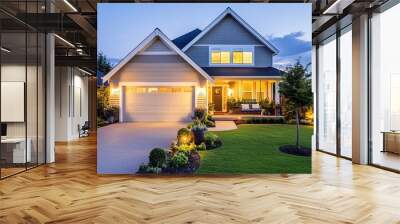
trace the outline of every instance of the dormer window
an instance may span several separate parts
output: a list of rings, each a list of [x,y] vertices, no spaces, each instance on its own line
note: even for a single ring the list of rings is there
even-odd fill
[[[231,52],[229,51],[223,51],[215,49],[211,51],[211,63],[214,64],[230,64],[231,62],[230,58]]]
[[[254,51],[254,47],[252,46],[210,46],[210,65],[213,66],[220,66],[224,65],[224,66],[228,65],[235,66],[245,66],[254,65],[254,56],[253,58]]]

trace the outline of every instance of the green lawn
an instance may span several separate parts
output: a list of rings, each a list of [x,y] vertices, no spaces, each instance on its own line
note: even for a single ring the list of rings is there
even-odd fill
[[[214,132],[221,137],[223,144],[220,148],[208,151],[201,151],[201,165],[197,172],[200,174],[223,173],[311,173],[311,157],[296,156],[283,153],[279,151],[278,147],[282,145],[295,144],[295,136],[296,130],[294,125],[268,124],[246,124],[239,125],[237,130],[220,132]],[[312,127],[302,125],[300,133],[302,146],[311,147],[311,143]]]

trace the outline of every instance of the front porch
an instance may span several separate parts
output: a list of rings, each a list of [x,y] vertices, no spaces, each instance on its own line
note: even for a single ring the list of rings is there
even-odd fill
[[[280,105],[279,85],[278,84],[280,79],[216,79],[215,83],[208,86],[208,99],[209,105],[212,105],[211,109],[217,114],[252,114],[261,114],[261,111],[267,102],[270,105]],[[240,104],[247,104],[249,108],[243,109]],[[278,115],[275,111],[270,113],[270,115]],[[253,104],[258,104],[260,107],[257,106]],[[254,108],[250,107],[254,105]]]

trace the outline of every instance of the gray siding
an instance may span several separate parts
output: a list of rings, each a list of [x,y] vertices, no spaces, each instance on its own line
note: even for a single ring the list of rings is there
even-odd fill
[[[214,27],[204,36],[192,46],[185,52],[188,56],[200,66],[203,67],[209,67],[209,46],[195,46],[198,45],[263,45],[261,46],[255,46],[254,59],[254,66],[259,67],[267,67],[272,66],[272,57],[273,52],[261,42],[230,15],[228,15],[218,24]]]
[[[169,49],[169,47],[165,45],[162,41],[157,38],[150,46],[145,49],[145,51],[171,51],[171,49]]]
[[[191,59],[201,67],[208,67],[209,65],[209,47],[207,46],[192,46],[185,52]]]
[[[208,67],[209,65],[209,47],[207,46],[191,46],[185,53],[194,61],[201,67]],[[254,50],[254,66],[257,67],[268,67],[272,66],[272,52],[268,47],[264,46],[256,46]]]
[[[256,67],[268,67],[272,66],[272,52],[268,47],[264,46],[257,46],[255,47],[254,58],[254,62]]]
[[[204,36],[194,44],[216,44],[237,45],[259,45],[264,43],[259,40],[231,16],[228,15],[221,21],[215,26]]]
[[[199,82],[204,78],[185,61],[178,55],[136,55],[134,58],[112,77],[112,82],[118,85],[119,82]]]

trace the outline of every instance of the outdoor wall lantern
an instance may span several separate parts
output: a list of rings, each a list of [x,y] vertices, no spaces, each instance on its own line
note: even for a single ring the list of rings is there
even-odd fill
[[[229,88],[228,89],[227,94],[228,92],[228,97],[232,97],[233,95],[233,89]]]

